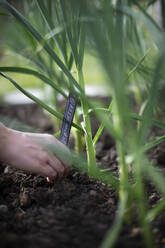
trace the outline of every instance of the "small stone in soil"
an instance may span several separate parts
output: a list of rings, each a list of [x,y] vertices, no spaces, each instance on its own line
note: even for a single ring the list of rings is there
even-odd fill
[[[75,177],[80,173],[76,172],[72,175],[73,179]]]
[[[89,194],[94,197],[96,197],[97,193],[95,190],[90,190]]]
[[[134,227],[132,230],[131,236],[133,237],[137,236],[141,233],[141,229],[137,227]]]
[[[106,154],[102,159],[103,162],[109,162],[110,160],[109,154]]]
[[[0,204],[0,214],[6,214],[8,211],[8,207],[7,206],[2,204],[1,206]]]
[[[31,202],[31,201],[28,191],[24,190],[25,191],[21,192],[19,197],[20,199],[20,206],[22,207],[26,207],[30,206]]]
[[[115,202],[113,198],[109,198],[107,202],[109,203],[107,204],[114,205]]]
[[[19,221],[20,220],[24,217],[25,213],[21,208],[19,208],[17,214],[16,212],[16,217]]]
[[[14,199],[14,200],[11,205],[14,207],[18,207],[19,205],[19,200],[18,199]]]
[[[161,242],[164,243],[165,243],[165,238],[163,238]]]
[[[8,174],[13,172],[12,171],[11,167],[7,166],[6,166],[4,170],[4,174]]]
[[[154,235],[155,234],[159,232],[158,228],[154,228],[153,231]]]
[[[157,196],[156,193],[154,193],[150,196],[149,197],[149,201],[154,202],[155,201]]]

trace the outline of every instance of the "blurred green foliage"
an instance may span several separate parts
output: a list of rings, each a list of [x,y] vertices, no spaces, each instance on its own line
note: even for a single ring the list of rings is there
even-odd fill
[[[148,248],[154,247],[151,222],[159,212],[165,208],[165,191],[164,187],[165,179],[155,165],[146,156],[147,151],[165,140],[165,136],[155,137],[150,141],[151,129],[153,125],[163,129],[165,124],[161,119],[155,120],[158,112],[162,113],[164,87],[165,83],[165,32],[155,21],[150,12],[148,3],[134,0],[118,0],[114,1],[104,0],[83,1],[73,0],[47,1],[41,0],[25,1],[23,15],[4,0],[0,0],[0,2],[11,15],[13,26],[11,24],[5,47],[10,49],[17,59],[21,57],[21,61],[17,67],[0,67],[0,75],[7,80],[23,93],[39,104],[58,119],[62,121],[63,115],[54,103],[53,107],[29,93],[21,84],[17,83],[14,73],[12,78],[7,73],[14,70],[16,74],[22,73],[21,63],[33,69],[32,73],[43,80],[46,86],[50,84],[57,102],[57,95],[61,94],[67,99],[65,91],[74,95],[80,103],[80,111],[76,112],[74,126],[76,130],[76,146],[79,153],[83,150],[83,136],[86,144],[88,175],[114,186],[119,194],[118,210],[112,227],[106,235],[100,247],[105,248],[113,247],[125,221],[129,222],[134,221],[131,214],[132,208],[136,208],[136,212],[139,225],[143,231],[144,246]],[[119,174],[118,178],[110,172],[102,173],[96,163],[95,144],[105,127],[115,141],[118,158]],[[85,93],[85,85],[88,81],[98,83],[104,82],[106,89],[109,94],[109,107],[99,101],[94,101],[88,98]],[[152,182],[162,197],[162,201],[157,203],[152,210],[148,209],[146,182]],[[90,113],[94,113],[100,124],[94,138],[92,136],[92,128],[90,120]],[[76,157],[81,167],[81,154]],[[27,72],[27,68],[23,68],[23,73]],[[80,114],[84,116],[80,123]],[[19,40],[16,32],[19,32]]]

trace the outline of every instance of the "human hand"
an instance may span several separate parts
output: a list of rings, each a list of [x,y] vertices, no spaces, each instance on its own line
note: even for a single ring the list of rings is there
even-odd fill
[[[2,141],[1,145],[3,145],[3,152],[1,148],[0,155],[0,160],[3,162],[16,168],[24,170],[28,172],[39,174],[43,176],[47,177],[51,180],[55,178],[64,176],[67,172],[69,168],[69,161],[67,161],[66,156],[63,159],[55,154],[56,148],[60,149],[65,151],[65,154],[70,152],[64,145],[51,135],[47,134],[41,134],[27,133],[16,131],[9,128]],[[53,152],[49,150],[48,151],[49,147],[54,147]]]

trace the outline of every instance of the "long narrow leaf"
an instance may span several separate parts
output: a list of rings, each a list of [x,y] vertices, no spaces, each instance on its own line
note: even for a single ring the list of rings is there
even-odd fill
[[[165,180],[164,176],[160,170],[159,171],[157,167],[156,167],[150,163],[149,164],[146,160],[146,164],[144,164],[143,169],[145,176],[146,177],[151,180],[151,181],[155,186],[159,192],[161,192],[165,197],[165,189],[164,184],[165,186]]]
[[[100,119],[100,121],[107,130],[112,136],[114,138],[118,140],[122,139],[121,138],[119,133],[117,133],[111,121],[110,121],[108,116],[103,113],[101,112],[103,111],[99,111],[99,114],[96,110],[95,115],[96,116],[99,121]]]
[[[78,56],[77,45],[73,36],[72,37],[72,33],[71,33],[69,25],[71,25],[71,23],[68,23],[69,19],[68,21],[68,17],[66,13],[67,6],[66,5],[68,1],[61,0],[59,3],[60,3],[62,15],[63,16],[63,20],[64,22],[67,35],[68,41],[70,45],[72,53],[73,56],[76,64],[77,65],[79,64],[78,60]]]
[[[93,140],[93,144],[95,145],[99,138],[104,128],[104,127],[103,123],[102,123],[97,131]],[[112,108],[112,102],[111,102],[107,110],[108,110],[109,114],[111,112]]]
[[[50,113],[54,115],[57,118],[61,120],[63,119],[63,115],[55,110],[53,109],[38,98],[24,89],[10,77],[5,74],[1,72],[0,73],[1,77],[2,76],[8,80],[18,89],[25,95],[38,104],[45,109]],[[83,131],[82,128],[77,125],[78,124],[72,123],[72,126],[80,130],[81,131]]]
[[[52,32],[52,31],[54,28],[54,26],[49,14],[46,7],[45,8],[44,1],[42,0],[36,0],[37,4],[44,19],[47,25],[50,32]],[[55,35],[51,35],[53,36],[51,37],[54,41],[59,51],[62,55],[65,60],[66,56],[66,54],[65,56],[63,49],[62,51],[62,46],[61,48],[59,41],[58,43],[58,39],[55,38]]]
[[[151,33],[154,40],[158,47],[162,50],[164,45],[164,40],[163,33],[161,29],[154,20],[154,19],[150,17],[146,11],[135,1],[133,0],[133,2],[137,5],[140,10],[139,12],[136,8],[133,9],[128,7],[124,7],[123,10],[124,13],[133,17],[138,20],[142,21],[143,23]]]
[[[105,108],[96,108],[98,107],[94,108],[88,110],[88,114],[92,113],[92,112],[94,113],[98,112],[98,113],[100,112],[107,113],[107,114],[111,112],[109,109]],[[155,126],[159,127],[159,128],[163,129],[165,128],[165,124],[164,122],[152,119],[153,120],[150,120],[152,125]],[[135,113],[128,113],[129,116],[134,119],[140,121],[144,121],[144,118],[142,116]]]
[[[155,146],[165,141],[165,135],[162,136],[157,138],[150,142],[146,144],[145,143],[144,150],[144,151],[148,151],[149,150]]]
[[[152,124],[153,125],[163,129],[165,128],[165,123],[164,122],[152,119],[153,120],[150,120]],[[128,113],[128,115],[131,115],[129,116],[136,120],[143,121],[144,121],[144,118],[142,116],[135,113]]]
[[[0,71],[3,72],[11,72],[27,74],[29,75],[33,75],[45,82],[45,83],[49,85],[57,91],[66,98],[67,98],[67,96],[65,92],[50,79],[44,75],[34,70],[22,67],[0,67]]]
[[[155,70],[154,77],[153,77],[149,91],[149,96],[148,101],[146,105],[143,113],[143,117],[144,119],[141,126],[139,134],[139,139],[142,144],[144,144],[144,142],[148,134],[149,130],[149,129],[151,126],[151,122],[150,120],[152,119],[154,106],[155,106],[158,93],[158,87],[160,82],[159,73],[162,67],[164,60],[164,56],[162,55],[159,59]]]
[[[157,215],[163,210],[165,209],[165,199],[162,200],[156,204],[157,205],[153,207],[148,213],[146,217],[146,221],[148,222],[152,222]]]
[[[150,50],[149,48],[144,55],[142,57],[131,70],[128,74],[128,78],[127,79],[136,71],[137,71],[138,67],[142,64],[148,54]]]
[[[43,38],[39,32],[34,28],[24,16],[11,5],[7,2],[4,0],[0,0],[0,4],[1,2],[5,8],[23,25],[34,37],[38,42],[42,45],[44,39]],[[66,67],[59,57],[57,55],[51,48],[48,44],[44,42],[44,46],[43,44],[44,49],[51,57],[60,68],[70,80],[70,84],[72,81],[72,83],[79,91],[83,91],[82,90],[80,86],[70,72]]]

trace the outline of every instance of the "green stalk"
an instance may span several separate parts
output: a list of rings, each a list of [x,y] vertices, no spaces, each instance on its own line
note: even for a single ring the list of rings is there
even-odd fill
[[[150,248],[154,247],[152,233],[151,228],[148,222],[149,221],[146,221],[147,212],[147,208],[145,192],[146,192],[143,181],[142,174],[142,167],[141,169],[142,163],[142,156],[141,154],[137,154],[135,164],[135,169],[136,187],[136,194],[137,206],[139,221],[140,224],[142,229],[142,234],[144,238],[145,246],[146,248]]]
[[[124,194],[123,194],[120,200],[118,207],[118,211],[116,216],[115,219],[114,223],[111,229],[109,230],[108,231],[100,247],[101,248],[110,248],[114,247],[116,241],[118,237],[122,227],[125,211],[126,208],[128,195],[126,193]]]
[[[57,91],[56,91],[52,89],[53,93],[53,96],[52,94],[50,99],[47,98],[49,104],[53,103],[53,107],[57,110],[58,109],[57,102],[57,98],[58,96]],[[52,61],[51,57],[49,57],[49,64],[50,70],[49,77],[52,81],[54,72],[53,63],[53,59]],[[54,124],[56,128],[57,131],[60,127],[60,123],[61,124],[59,120],[60,119],[54,118],[53,119]],[[53,43],[51,40],[52,45],[51,43],[51,47],[53,47]]]
[[[82,109],[83,113],[84,127],[83,126],[85,133],[85,140],[87,153],[88,167],[88,172],[89,176],[91,176],[95,175],[96,169],[97,171],[96,156],[94,146],[92,138],[92,134],[91,127],[90,117],[88,113],[88,105],[84,95],[84,94],[85,93],[81,94],[81,101]],[[82,89],[85,90],[84,79],[82,70],[78,70],[79,82]]]
[[[125,120],[126,116],[123,116],[122,112],[120,109],[121,107],[119,103],[118,105],[117,97],[115,96],[114,95],[113,104],[114,109],[112,114],[113,122],[115,128],[117,133],[120,135],[120,139],[116,140],[116,144],[117,152],[119,159],[119,176],[120,184],[119,195],[121,199],[124,194],[128,194],[129,187],[128,174],[128,168],[126,162],[126,149],[125,138],[125,134],[124,129],[125,131],[125,125],[128,125],[128,121]],[[128,208],[129,207],[128,205],[130,204],[127,204]],[[126,111],[126,108],[125,110],[122,111]],[[129,199],[129,194],[128,197]]]
[[[82,132],[75,129],[75,149],[77,153],[78,154],[82,154],[82,153],[84,149],[84,139],[83,134]],[[75,116],[74,120],[75,118],[75,123],[79,125],[80,127],[80,122],[78,113],[77,112],[76,110],[75,112]]]
[[[123,192],[128,192],[128,172],[127,165],[125,159],[125,153],[124,146],[121,141],[117,142],[117,148],[119,157],[119,161],[120,175],[120,196],[122,196]]]
[[[102,132],[104,128],[105,127],[103,123],[102,122],[98,130],[97,129],[97,134],[96,132],[95,136],[93,140],[93,144],[95,145],[99,138],[102,133]],[[111,101],[107,110],[109,113],[111,112],[112,108],[112,101]]]
[[[118,140],[116,140],[116,144],[117,152],[119,159],[119,179],[120,183],[119,192],[119,196],[120,202],[124,196],[127,195],[127,202],[125,208],[125,218],[126,222],[130,223],[132,219],[131,213],[130,209],[131,209],[132,198],[130,194],[129,186],[128,167],[126,161],[126,149],[127,149],[125,141],[125,134],[124,129],[125,131],[125,125],[129,125],[128,121],[123,118],[125,117],[118,113],[120,113],[120,105],[116,102],[118,101],[114,99],[113,101],[114,103],[114,112],[112,115],[114,123],[116,130],[120,135],[120,139]]]

